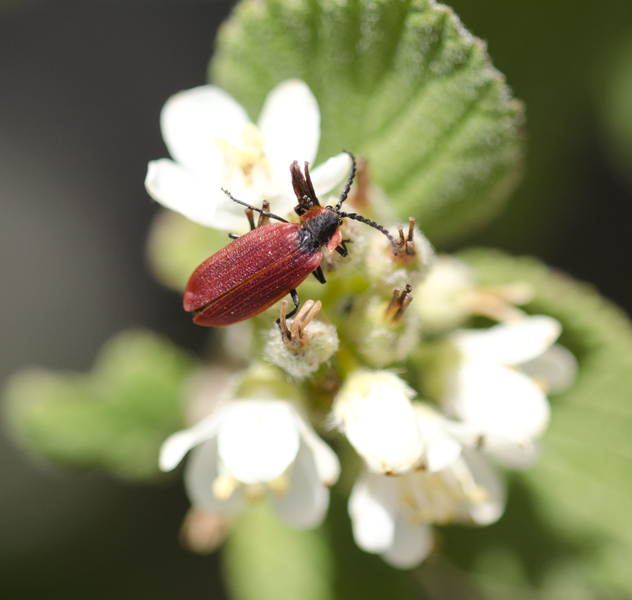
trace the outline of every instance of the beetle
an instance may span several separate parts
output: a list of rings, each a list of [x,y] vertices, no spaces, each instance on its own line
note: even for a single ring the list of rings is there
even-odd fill
[[[296,160],[290,166],[293,188],[299,202],[294,209],[301,223],[291,223],[265,209],[259,209],[235,198],[227,190],[223,190],[231,200],[246,207],[252,230],[243,236],[231,235],[233,241],[201,264],[190,277],[184,296],[184,310],[195,313],[193,321],[201,326],[227,326],[256,316],[290,293],[295,307],[288,317],[294,316],[300,305],[296,289],[312,272],[320,283],[326,283],[320,264],[324,247],[330,255],[335,251],[344,257],[348,254],[340,229],[344,217],[360,221],[382,232],[390,241],[396,256],[397,250],[394,238],[380,225],[355,213],[345,213],[340,209],[347,197],[356,172],[356,163],[352,154],[347,152],[352,161],[352,167],[345,187],[335,207],[321,206],[315,193],[306,161],[302,173]],[[258,228],[253,225],[252,210],[261,214]],[[278,223],[267,223],[272,218]]]

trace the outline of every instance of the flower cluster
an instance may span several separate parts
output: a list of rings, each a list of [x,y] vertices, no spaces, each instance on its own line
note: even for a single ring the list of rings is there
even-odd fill
[[[159,465],[171,471],[191,449],[184,479],[194,510],[226,522],[250,503],[267,497],[283,520],[295,528],[314,528],[326,518],[330,488],[338,479],[341,468],[336,452],[315,432],[319,427],[336,448],[342,433],[364,464],[349,496],[348,508],[356,544],[399,568],[417,566],[433,550],[433,526],[455,523],[486,525],[500,519],[505,507],[505,485],[494,463],[513,469],[527,469],[537,458],[550,415],[548,395],[569,387],[575,376],[574,356],[556,343],[562,326],[552,317],[527,314],[517,307],[530,301],[531,289],[523,284],[494,288],[477,286],[475,275],[458,259],[436,255],[411,218],[407,233],[403,227],[391,230],[399,252],[395,256],[384,236],[355,222],[344,225],[343,235],[350,243],[350,257],[324,257],[322,265],[331,286],[302,287],[322,300],[307,302],[293,321],[286,320],[285,302],[280,311],[281,334],[268,312],[255,319],[255,332],[244,354],[251,365],[205,379],[197,394],[213,398],[210,414],[164,442]],[[222,230],[245,231],[246,219],[220,189],[228,189],[235,197],[255,205],[268,199],[272,212],[290,220],[294,203],[288,167],[293,160],[312,162],[318,150],[320,118],[316,101],[305,84],[294,80],[280,83],[266,98],[257,126],[251,124],[243,108],[221,89],[209,85],[180,93],[167,102],[162,115],[163,135],[174,161],[164,159],[150,163],[145,186],[154,199],[200,224]],[[312,170],[316,195],[327,194],[343,181],[351,164],[344,152]],[[375,213],[386,214],[384,198],[364,181],[355,198]],[[480,329],[463,328],[474,315],[496,323]],[[235,340],[243,325],[226,338]],[[271,364],[257,362],[257,353]]]

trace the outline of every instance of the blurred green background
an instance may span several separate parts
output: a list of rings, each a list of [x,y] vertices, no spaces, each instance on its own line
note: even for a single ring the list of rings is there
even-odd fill
[[[161,331],[176,342],[197,349],[204,343],[204,331],[191,325],[177,295],[164,290],[151,279],[143,256],[147,229],[157,209],[142,188],[148,160],[166,156],[157,121],[163,102],[174,92],[203,83],[216,29],[232,8],[228,1],[133,1],[0,1],[0,256],[1,381],[21,367],[39,365],[55,369],[87,370],[104,341],[121,329],[141,325]],[[588,280],[631,313],[632,291],[628,262],[632,252],[632,238],[628,232],[632,216],[632,3],[628,0],[608,0],[604,2],[460,0],[452,5],[468,29],[485,40],[495,65],[506,77],[516,96],[526,102],[529,143],[525,178],[504,212],[490,227],[467,240],[470,244],[493,245],[514,253],[535,255],[581,279]],[[104,475],[66,473],[28,460],[2,436],[0,446],[0,598],[222,598],[217,556],[199,557],[179,548],[176,535],[188,504],[177,475],[156,487],[122,483]],[[444,598],[445,588],[438,586],[434,597]]]

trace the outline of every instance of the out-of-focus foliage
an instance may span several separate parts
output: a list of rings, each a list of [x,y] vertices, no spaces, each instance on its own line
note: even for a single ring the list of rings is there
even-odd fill
[[[288,527],[277,518],[267,503],[260,503],[241,514],[233,528],[224,551],[224,565],[232,600],[328,600],[332,598],[333,576],[333,565],[323,528],[309,531],[297,531]]]
[[[482,284],[503,284],[522,279],[535,287],[535,299],[527,306],[528,312],[552,315],[563,323],[561,343],[571,349],[579,361],[579,379],[568,392],[552,398],[552,421],[544,440],[544,451],[536,467],[517,478],[509,498],[507,515],[497,524],[486,529],[471,531],[456,528],[446,531],[446,551],[459,564],[477,573],[490,598],[507,598],[520,587],[533,587],[543,591],[546,598],[571,597],[555,595],[581,590],[581,598],[602,598],[612,594],[632,595],[632,573],[629,568],[629,558],[632,554],[632,514],[628,508],[632,492],[632,400],[632,326],[623,311],[604,299],[589,285],[576,282],[566,275],[551,270],[535,259],[510,257],[498,251],[474,250],[461,253],[461,257],[476,269]]]
[[[318,99],[322,116],[321,159],[345,148],[367,156],[374,181],[384,188],[402,216],[415,215],[434,244],[444,242],[486,222],[499,208],[516,183],[522,156],[522,105],[511,98],[502,75],[491,66],[483,43],[464,29],[451,9],[428,0],[337,3],[329,0],[319,2],[274,0],[267,2],[243,1],[220,31],[216,50],[210,69],[211,80],[234,95],[255,116],[270,89],[284,79],[297,77],[306,81]]]
[[[106,469],[126,478],[147,478],[158,474],[158,451],[165,438],[183,425],[182,401],[186,379],[196,365],[194,358],[158,335],[142,331],[130,331],[119,334],[105,345],[91,372],[87,374],[61,373],[43,370],[26,370],[18,373],[9,381],[5,394],[5,413],[16,442],[28,451],[52,461],[74,467]]]
[[[164,285],[179,292],[184,291],[189,278],[193,272],[202,262],[229,242],[229,238],[225,233],[199,225],[172,211],[164,210],[157,214],[149,234],[147,246],[148,259],[153,272],[157,279]]]
[[[598,75],[599,88],[597,98],[601,119],[605,126],[609,151],[614,163],[627,183],[632,186],[632,40],[627,40],[618,44],[611,52],[610,64]]]

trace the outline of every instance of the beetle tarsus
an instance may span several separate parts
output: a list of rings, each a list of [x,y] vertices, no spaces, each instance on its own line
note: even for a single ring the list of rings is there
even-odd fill
[[[323,273],[322,269],[319,265],[319,267],[312,272],[312,273],[315,277],[321,284],[325,284],[326,280]]]
[[[234,240],[239,238],[240,236],[240,235],[232,233],[228,233],[228,236],[229,238]]]

